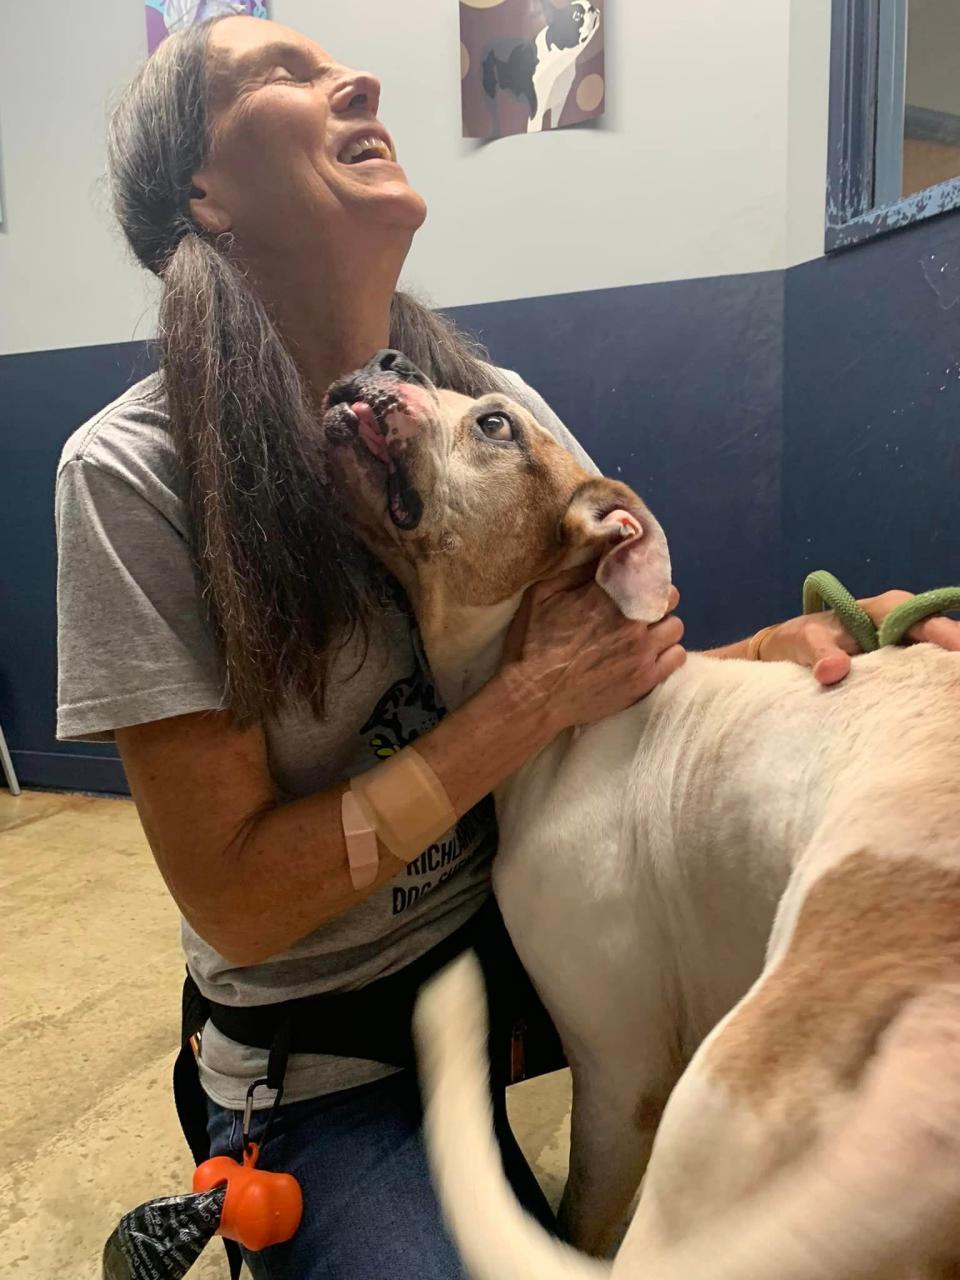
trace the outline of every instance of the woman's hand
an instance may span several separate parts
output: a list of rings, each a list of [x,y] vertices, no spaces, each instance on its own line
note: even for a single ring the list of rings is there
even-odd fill
[[[537,710],[552,730],[551,737],[565,728],[601,720],[634,704],[684,664],[686,654],[680,643],[684,624],[671,613],[660,622],[650,625],[628,621],[592,580],[593,565],[588,571],[580,568],[529,588],[506,640],[502,671],[521,683],[520,693],[525,705]],[[680,598],[673,587],[669,607],[672,612]]]
[[[762,661],[790,661],[812,668],[814,677],[823,685],[837,684],[849,674],[852,656],[860,652],[858,645],[831,610],[795,618],[783,623],[762,644],[761,655]],[[906,635],[910,642],[927,642],[949,650],[960,651],[960,623],[938,615],[915,625]],[[860,600],[860,604],[878,628],[890,612],[910,598],[910,592],[891,590],[877,596]]]

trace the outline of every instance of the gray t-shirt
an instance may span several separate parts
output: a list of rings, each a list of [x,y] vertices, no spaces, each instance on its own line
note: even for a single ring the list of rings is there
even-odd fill
[[[57,734],[61,740],[110,740],[116,728],[223,707],[223,679],[219,656],[198,595],[188,544],[183,477],[172,442],[159,377],[154,374],[133,387],[72,435],[65,446],[57,476],[59,676]],[[483,803],[393,880],[340,918],[324,925],[270,961],[247,967],[232,966],[182,921],[182,940],[190,971],[204,995],[223,1003],[244,1006],[270,1003],[317,993],[354,989],[404,967],[466,922],[489,894],[489,865],[497,841],[492,806]],[[442,713],[407,613],[399,607],[384,617],[361,664],[353,651],[342,652],[330,673],[330,710],[323,720],[297,708],[264,724],[271,774],[281,795],[290,799],[314,793],[363,771],[432,728]],[[242,1108],[249,1083],[265,1073],[266,1054],[228,1039],[208,1024],[202,1036],[201,1078],[208,1095],[226,1107]],[[284,1093],[289,1102],[368,1082],[391,1071],[383,1064],[317,1055],[292,1055]],[[595,467],[546,404],[516,374],[501,370],[504,390],[523,404],[592,472]]]

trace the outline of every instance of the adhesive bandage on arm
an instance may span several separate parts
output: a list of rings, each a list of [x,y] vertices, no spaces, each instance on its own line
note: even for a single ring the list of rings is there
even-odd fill
[[[354,889],[359,890],[369,887],[376,879],[379,866],[379,854],[375,829],[370,819],[365,813],[353,792],[349,790],[343,794],[341,801],[342,825],[347,851],[350,874]]]
[[[354,885],[359,888],[371,883],[376,873],[359,885],[358,878],[363,876],[362,865],[368,865],[368,854],[362,847],[372,833],[400,860],[410,862],[457,823],[457,816],[439,779],[429,765],[413,747],[407,747],[375,768],[352,779],[349,792],[344,796],[343,817],[345,837]],[[352,797],[359,811],[359,816],[346,797]]]

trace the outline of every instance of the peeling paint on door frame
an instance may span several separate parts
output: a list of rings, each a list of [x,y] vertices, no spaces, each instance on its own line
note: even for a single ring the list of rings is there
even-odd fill
[[[887,149],[891,144],[891,129],[878,131],[877,121],[886,119],[882,104],[897,100],[902,115],[902,40],[883,39],[884,28],[893,23],[903,30],[907,0],[833,0],[830,105],[825,245],[827,252],[848,248],[915,223],[960,208],[960,177],[890,203],[876,204],[878,179],[889,166],[876,154],[885,134]]]

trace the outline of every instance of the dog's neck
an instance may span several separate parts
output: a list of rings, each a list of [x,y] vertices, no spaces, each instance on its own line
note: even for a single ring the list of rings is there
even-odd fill
[[[500,665],[505,637],[522,598],[523,590],[495,605],[481,606],[450,602],[440,591],[422,590],[414,603],[424,647],[434,682],[446,707],[453,711],[467,700],[494,675]]]

